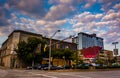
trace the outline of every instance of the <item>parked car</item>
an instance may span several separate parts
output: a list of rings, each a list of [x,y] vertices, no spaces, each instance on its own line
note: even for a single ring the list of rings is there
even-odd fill
[[[68,65],[64,65],[63,68],[66,69],[70,69],[72,67]]]
[[[92,65],[88,63],[84,63],[82,64],[78,64],[77,67],[79,69],[88,69],[90,65],[91,67]]]
[[[50,66],[50,70],[57,70],[57,66]],[[43,70],[49,70],[49,65],[48,67],[44,67]]]
[[[31,66],[27,66],[26,70],[27,68],[27,70],[34,69],[40,69],[38,70],[45,68],[43,67],[48,67],[48,64],[36,64],[38,65]]]
[[[48,65],[50,64],[42,64],[40,68],[38,69],[43,69],[50,66]]]
[[[56,66],[57,70],[64,69],[64,67],[60,66]]]
[[[31,66],[26,66],[28,67],[25,69],[29,70],[34,68]]]

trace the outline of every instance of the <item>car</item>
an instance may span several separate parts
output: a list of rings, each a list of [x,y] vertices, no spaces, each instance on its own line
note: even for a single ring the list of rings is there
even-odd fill
[[[50,64],[42,64],[40,68],[38,69],[43,69],[50,66],[48,65]]]
[[[68,65],[64,65],[63,68],[66,69],[70,69],[72,67]]]
[[[31,66],[27,66],[26,70],[27,68],[27,70],[34,69],[41,69],[48,66],[49,65],[45,65],[37,64],[38,65]]]
[[[92,65],[88,63],[81,63],[83,64],[79,64],[77,65],[77,69],[87,69]]]
[[[63,69],[65,68],[61,66],[56,66],[57,71],[58,70]]]
[[[57,70],[57,66],[50,66],[50,70]],[[44,67],[43,70],[49,70],[49,65],[48,67]]]
[[[31,66],[26,66],[28,67],[25,69],[29,70],[34,68]]]

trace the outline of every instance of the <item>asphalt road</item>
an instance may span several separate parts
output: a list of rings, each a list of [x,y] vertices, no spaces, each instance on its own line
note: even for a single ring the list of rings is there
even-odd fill
[[[66,72],[62,71],[63,72],[59,71],[48,71],[34,70],[15,70],[5,69],[7,70],[0,69],[0,78],[120,78],[120,70],[108,71],[93,71],[89,72],[91,71],[87,72],[88,71],[82,72],[75,72],[77,71],[73,72],[68,72],[70,71]]]

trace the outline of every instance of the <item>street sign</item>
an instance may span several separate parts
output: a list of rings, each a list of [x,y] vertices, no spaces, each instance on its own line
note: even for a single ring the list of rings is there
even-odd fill
[[[118,55],[118,49],[113,49],[114,55]]]

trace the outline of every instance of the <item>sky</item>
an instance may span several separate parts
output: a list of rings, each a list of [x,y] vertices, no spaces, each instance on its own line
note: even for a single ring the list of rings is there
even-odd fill
[[[119,42],[119,45],[118,43],[117,48],[119,48],[119,55],[120,53],[120,0],[0,0],[0,47],[7,38],[8,36],[12,31],[17,29],[22,30],[29,31],[35,33],[41,34],[44,36],[50,37],[55,31],[60,29],[62,31],[58,33],[57,33],[55,37],[53,38],[59,39],[63,39],[71,35],[73,35],[78,36],[76,35],[80,32],[84,32],[89,34],[96,33],[98,37],[100,37],[104,39],[104,48],[108,50],[113,50],[114,46],[113,44],[112,46],[112,42]]]

